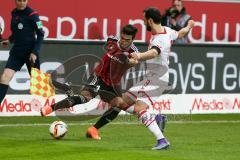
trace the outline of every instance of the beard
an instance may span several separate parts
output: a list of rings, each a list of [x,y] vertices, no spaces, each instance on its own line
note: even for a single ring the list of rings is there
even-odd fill
[[[147,31],[151,31],[152,29],[147,23],[146,27]]]

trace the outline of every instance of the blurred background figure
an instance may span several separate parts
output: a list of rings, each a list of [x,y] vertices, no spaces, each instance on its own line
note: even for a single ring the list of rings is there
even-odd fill
[[[192,17],[188,14],[187,13],[185,8],[183,5],[183,4],[182,0],[172,0],[172,6],[168,9],[166,11],[162,18],[162,22],[161,22],[163,26],[167,26],[177,31],[178,31],[187,26],[188,22],[191,18]],[[182,44],[189,43],[189,40],[187,35],[186,34],[183,38],[175,40],[174,43],[177,44]]]

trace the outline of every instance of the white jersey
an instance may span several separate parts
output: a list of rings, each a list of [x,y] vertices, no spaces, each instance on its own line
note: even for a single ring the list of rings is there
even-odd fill
[[[164,74],[160,73],[159,66],[160,66],[164,67],[168,72],[169,66],[168,68],[169,62],[169,55],[171,50],[171,46],[174,40],[176,40],[178,37],[178,32],[168,27],[165,27],[164,25],[164,32],[152,35],[148,49],[150,50],[151,49],[154,47],[155,47],[159,48],[161,53],[155,58],[147,61],[147,67],[149,71],[156,73],[162,76]],[[157,65],[154,65],[155,64]]]
[[[171,91],[172,87],[169,83],[169,71],[168,73],[169,67],[168,68],[169,62],[169,56],[172,43],[172,41],[177,39],[178,35],[178,32],[167,27],[164,27],[164,32],[158,34],[152,35],[149,46],[149,50],[155,47],[159,48],[160,50],[160,54],[155,58],[147,61],[147,73],[145,79],[134,84],[126,93],[126,95],[134,101],[138,100],[142,100],[143,101],[154,111],[153,106],[155,105],[158,98],[160,96]],[[155,112],[157,111],[158,112],[160,110],[155,110]]]
[[[157,99],[163,94],[170,92],[172,89],[172,87],[169,82],[169,71],[168,73],[169,67],[168,68],[169,60],[169,56],[172,43],[172,41],[177,39],[178,35],[178,32],[167,27],[164,27],[164,32],[158,34],[152,35],[149,46],[149,50],[156,47],[160,50],[160,54],[155,58],[147,61],[147,72],[146,76],[143,80],[138,82],[127,91],[126,95],[132,99],[133,101],[140,100],[144,101],[146,103],[150,106],[154,106]]]

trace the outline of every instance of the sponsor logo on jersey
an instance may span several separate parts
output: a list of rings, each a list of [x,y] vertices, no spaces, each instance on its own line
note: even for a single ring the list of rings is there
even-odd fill
[[[122,64],[124,64],[124,62],[123,62],[118,58],[109,54],[107,54],[109,58],[110,58]]]

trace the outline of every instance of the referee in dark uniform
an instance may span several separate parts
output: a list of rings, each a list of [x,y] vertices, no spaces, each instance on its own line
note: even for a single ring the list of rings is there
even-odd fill
[[[29,0],[15,0],[16,8],[12,11],[11,28],[12,33],[10,37],[6,40],[2,41],[1,43],[5,48],[9,43],[13,43],[13,47],[11,48],[9,57],[7,63],[3,72],[0,78],[0,104],[6,95],[9,83],[16,72],[20,70],[22,66],[26,63],[29,73],[30,73],[32,66],[39,69],[40,68],[39,55],[40,50],[43,40],[44,36],[43,27],[39,17],[38,13],[27,6]]]

